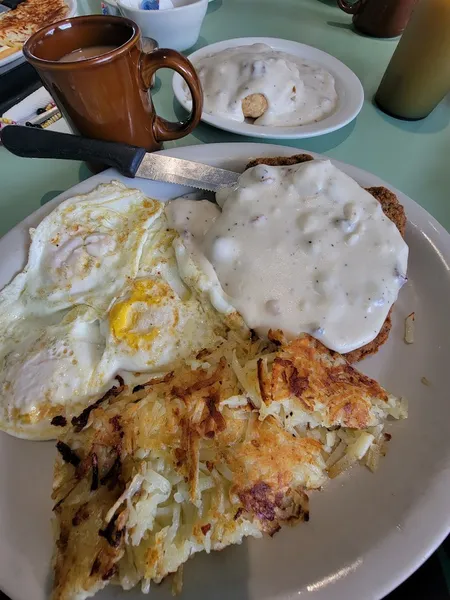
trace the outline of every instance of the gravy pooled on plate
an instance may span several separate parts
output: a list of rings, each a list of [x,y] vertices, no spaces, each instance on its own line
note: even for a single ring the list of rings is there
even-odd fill
[[[263,108],[253,116],[261,114],[255,121],[255,125],[288,126],[297,126],[319,121],[331,114],[336,108],[338,99],[333,76],[319,65],[289,54],[275,50],[264,44],[253,45],[230,48],[201,59],[195,64],[204,92],[204,110],[208,113],[225,118],[243,122],[247,113],[246,107],[247,99],[256,96],[255,101],[263,102]]]

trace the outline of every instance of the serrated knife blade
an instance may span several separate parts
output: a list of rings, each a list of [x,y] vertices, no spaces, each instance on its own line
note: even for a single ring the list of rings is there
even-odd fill
[[[1,140],[7,150],[19,156],[30,158],[44,158],[82,160],[115,168],[126,177],[139,177],[157,181],[182,185],[215,192],[222,188],[234,186],[238,182],[239,173],[196,162],[148,152],[142,148],[121,143],[92,139],[74,135],[17,125],[9,125],[1,130]]]
[[[240,174],[235,172],[187,160],[156,154],[146,153],[134,176],[158,181],[177,184],[217,192],[219,189],[232,186],[236,184]]]

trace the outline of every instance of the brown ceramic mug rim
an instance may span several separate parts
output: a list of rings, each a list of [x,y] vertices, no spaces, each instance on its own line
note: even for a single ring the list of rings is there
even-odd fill
[[[120,16],[90,15],[72,17],[55,22],[39,30],[31,36],[23,46],[23,53],[27,60],[36,67],[42,66],[49,67],[53,69],[69,70],[86,68],[96,64],[105,63],[112,61],[126,53],[133,47],[134,47],[141,37],[141,33],[138,25],[130,19]],[[81,26],[87,22],[96,22],[100,25],[109,23],[116,24],[120,22],[130,28],[130,37],[126,42],[110,51],[103,54],[79,61],[69,62],[61,62],[58,60],[49,60],[41,58],[33,53],[34,46],[44,38],[51,30],[60,29],[62,25],[75,23]]]

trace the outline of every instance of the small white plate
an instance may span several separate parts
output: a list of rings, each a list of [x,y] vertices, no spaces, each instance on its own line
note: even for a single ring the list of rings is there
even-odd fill
[[[450,406],[448,388],[450,321],[448,314],[450,299],[450,236],[428,213],[409,198],[373,175],[349,165],[331,161],[364,186],[386,186],[396,193],[407,214],[406,240],[410,249],[409,280],[402,290],[394,309],[392,330],[388,341],[377,354],[362,363],[359,367],[395,394],[409,399],[409,419],[389,424],[388,431],[393,435],[388,452],[375,475],[359,466],[326,485],[324,492],[311,493],[311,521],[294,528],[284,528],[272,538],[252,540],[220,552],[198,555],[186,565],[182,600],[295,600],[379,600],[410,575],[450,533]],[[0,588],[14,600],[47,600],[51,579],[51,484],[55,450],[52,442],[27,442],[0,432]],[[118,179],[130,186],[140,188],[149,196],[163,200],[186,194],[191,188],[140,179],[126,179],[110,169],[81,183],[43,206],[0,240],[0,289],[25,265],[29,239],[28,228],[36,225],[65,198],[90,191],[101,182]],[[261,156],[289,156],[295,149],[267,144],[234,143],[201,145],[167,150],[164,154],[241,172],[250,158]],[[139,588],[126,593],[111,586],[95,596],[96,600],[143,600]],[[416,313],[415,344],[407,345],[403,342],[404,319],[413,309]],[[170,583],[152,587],[151,600],[171,600]],[[432,383],[429,387],[420,383],[423,375]]]
[[[243,123],[202,112],[202,121],[220,129],[242,135],[259,138],[290,139],[310,138],[326,134],[344,127],[358,115],[362,107],[364,99],[364,92],[361,82],[349,68],[336,58],[316,48],[296,42],[276,38],[256,37],[248,37],[227,40],[206,46],[188,56],[189,60],[195,65],[199,59],[233,47],[262,43],[271,47],[275,50],[282,51],[292,55],[318,64],[327,70],[333,75],[338,96],[338,104],[335,112],[319,122],[298,126],[265,126]],[[182,84],[184,80],[176,73],[173,78],[173,90],[178,101],[188,111],[192,108]]]
[[[0,59],[0,68],[5,66],[13,62],[18,61],[18,64],[23,61],[24,57],[21,49],[16,52],[8,56],[3,59]],[[77,7],[77,0],[65,0],[65,3],[69,6],[69,11],[64,18],[68,18],[72,17],[76,15]]]

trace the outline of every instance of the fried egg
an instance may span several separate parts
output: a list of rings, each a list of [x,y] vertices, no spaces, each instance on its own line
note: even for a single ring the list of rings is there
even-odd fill
[[[83,409],[95,391],[103,392],[107,389],[92,390],[91,379],[101,358],[104,347],[104,340],[100,333],[99,323],[92,309],[78,307],[67,313],[60,323],[32,329],[20,339],[13,340],[9,343],[2,338],[2,362],[0,389],[1,400],[0,415],[0,428],[17,436],[35,439],[47,439],[55,436],[54,428],[50,424],[51,419],[65,410],[65,406],[69,403],[74,414]]]
[[[99,377],[106,378],[118,373],[129,383],[141,380],[139,375],[132,375],[136,372],[142,373],[145,381],[145,374],[165,371],[173,367],[180,361],[188,358],[200,350],[217,344],[219,338],[225,335],[226,328],[222,320],[209,301],[203,300],[182,282],[178,269],[174,246],[179,235],[169,227],[166,216],[162,213],[145,243],[137,278],[129,281],[110,308],[107,316],[101,324],[101,330],[106,340],[106,347],[99,369]]]
[[[191,201],[184,198],[179,198],[169,202],[165,207],[164,217],[173,233],[173,241],[172,246],[175,254],[177,266],[177,272],[181,285],[185,285],[202,299],[203,303],[212,306],[226,327],[234,330],[240,335],[245,337],[249,334],[249,330],[242,317],[233,304],[233,300],[224,290],[211,263],[205,257],[201,250],[201,240],[221,212],[216,205],[206,200]],[[189,227],[184,227],[191,218],[193,222],[189,222]]]
[[[204,259],[198,251],[195,243],[193,243],[189,233],[185,233],[184,235],[175,237],[173,244],[175,251],[178,268],[184,283],[196,294],[201,298],[204,304],[208,304],[215,310],[225,326],[235,331],[240,335],[246,337],[249,333],[249,329],[239,312],[238,313],[232,304],[232,299],[224,292],[212,267],[208,261]]]
[[[117,181],[99,186],[88,194],[74,197],[62,203],[30,233],[32,238],[28,263],[24,271],[26,275],[21,296],[28,309],[44,314],[79,304],[89,305],[101,314],[118,294],[128,278],[136,276],[144,244],[150,228],[162,210],[162,203],[146,198],[141,191],[128,188]]]
[[[181,298],[162,277],[132,280],[125,290],[123,296],[114,303],[109,312],[108,319],[103,322],[101,327],[106,339],[106,347],[98,371],[101,378],[107,378],[119,372],[126,380],[131,381],[122,371],[149,373],[167,370],[182,359],[186,359],[203,348],[213,346],[224,332],[224,327],[214,310],[203,306],[195,296],[189,292]]]
[[[36,439],[48,439],[56,436],[60,430],[50,422],[56,416],[57,425],[66,425],[77,414],[111,388],[118,374],[131,386],[148,380],[149,373],[165,372],[202,349],[216,344],[227,328],[212,306],[190,291],[180,278],[173,244],[179,235],[169,227],[160,202],[146,198],[139,190],[132,190],[117,182],[101,185],[88,194],[72,198],[62,203],[32,231],[28,264],[0,294],[0,428],[14,435]]]

